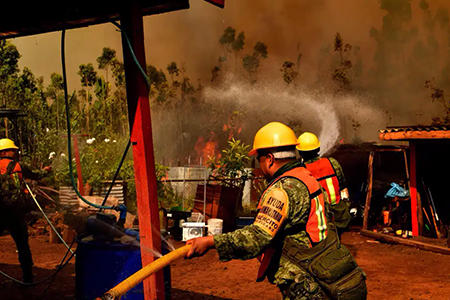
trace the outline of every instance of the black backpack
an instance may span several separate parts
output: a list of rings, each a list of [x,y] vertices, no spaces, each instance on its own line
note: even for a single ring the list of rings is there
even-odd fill
[[[23,182],[19,179],[18,175],[13,172],[16,166],[17,162],[12,160],[8,165],[5,173],[0,174],[0,207],[7,209],[24,209],[25,205],[23,189]]]

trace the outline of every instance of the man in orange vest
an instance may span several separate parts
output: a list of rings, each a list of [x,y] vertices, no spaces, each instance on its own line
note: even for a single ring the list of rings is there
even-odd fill
[[[357,266],[350,252],[340,243],[334,226],[327,217],[328,204],[324,193],[318,182],[296,157],[297,138],[291,128],[279,122],[273,122],[264,126],[256,133],[252,149],[248,155],[256,155],[262,171],[269,183],[260,198],[257,215],[253,224],[229,233],[192,239],[186,242],[192,246],[186,258],[190,258],[204,255],[211,247],[217,250],[220,260],[227,261],[234,259],[250,259],[262,255],[260,268],[258,272],[257,281],[262,281],[267,277],[270,282],[278,285],[285,299],[337,299],[338,295],[345,299],[366,299],[365,275]]]
[[[23,273],[23,282],[28,283],[32,283],[33,279],[32,268],[33,264],[32,257],[28,242],[28,227],[26,219],[27,207],[25,197],[26,191],[23,185],[23,178],[27,178],[37,180],[42,178],[44,172],[50,172],[50,167],[44,168],[43,173],[34,172],[18,163],[15,159],[18,148],[11,139],[0,139],[0,175],[1,179],[0,204],[0,237],[4,229],[9,231],[17,246],[19,260]]]
[[[349,196],[344,173],[341,166],[336,159],[329,157],[320,158],[319,154],[320,150],[320,142],[316,135],[309,132],[305,132],[299,136],[298,141],[297,149],[304,162],[305,166],[319,182],[326,191],[333,215],[333,220],[340,234],[345,231],[348,227],[351,217],[349,210]]]

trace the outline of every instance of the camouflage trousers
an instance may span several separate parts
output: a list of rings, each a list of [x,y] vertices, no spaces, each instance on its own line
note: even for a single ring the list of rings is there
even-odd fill
[[[305,272],[297,275],[293,281],[278,286],[282,293],[284,300],[327,300],[328,298],[322,290],[320,286],[309,274]]]

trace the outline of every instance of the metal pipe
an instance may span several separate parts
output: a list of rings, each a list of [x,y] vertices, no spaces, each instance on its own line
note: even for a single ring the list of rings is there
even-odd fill
[[[148,277],[157,272],[161,270],[168,265],[174,261],[179,258],[185,257],[189,251],[192,245],[186,245],[163,256],[151,263],[141,269],[117,285],[105,293],[102,298],[97,298],[97,300],[117,300],[126,293],[138,284]]]

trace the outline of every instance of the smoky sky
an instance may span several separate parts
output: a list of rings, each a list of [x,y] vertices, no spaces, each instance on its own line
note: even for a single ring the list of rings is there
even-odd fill
[[[377,1],[365,0],[339,1],[312,1],[294,0],[288,1],[252,0],[228,1],[223,10],[209,4],[201,0],[191,0],[191,9],[144,17],[144,25],[147,62],[163,69],[172,61],[183,62],[191,78],[207,78],[213,65],[217,64],[217,58],[222,53],[218,40],[224,29],[229,26],[236,28],[237,32],[245,31],[246,37],[246,48],[244,52],[252,53],[252,48],[256,41],[262,41],[269,46],[269,55],[283,59],[295,59],[298,44],[305,58],[314,56],[323,44],[332,42],[335,32],[339,31],[345,36],[351,37],[352,42],[360,44],[370,41],[368,33],[371,26],[379,25],[382,14],[378,7]],[[103,47],[112,47],[121,57],[121,45],[120,36],[113,24],[103,24],[68,31],[66,37],[67,61],[71,84],[77,86],[76,72],[79,64],[91,62],[95,64],[95,60],[101,53]],[[44,76],[47,81],[52,71],[61,73],[60,50],[60,31],[33,36],[13,39],[22,55],[20,67],[28,66],[37,76]]]
[[[360,55],[365,73],[369,74],[374,65],[374,57],[377,47],[376,40],[369,35],[371,28],[381,29],[387,12],[381,9],[379,0],[227,0],[225,9],[220,9],[201,0],[191,0],[191,9],[144,17],[144,28],[147,63],[164,70],[171,61],[175,61],[186,68],[185,76],[189,76],[194,84],[199,78],[205,86],[210,80],[212,67],[218,64],[218,57],[224,54],[218,41],[225,28],[230,26],[236,29],[237,33],[244,31],[246,36],[244,49],[240,55],[251,54],[256,41],[261,41],[268,45],[269,57],[261,63],[260,71],[262,80],[271,80],[275,78],[283,85],[280,70],[282,63],[287,60],[295,61],[300,52],[302,56],[299,79],[306,82],[312,77],[316,78],[322,58],[319,54],[321,47],[332,46],[335,33],[339,32],[346,43],[360,47]],[[442,110],[442,105],[431,102],[429,96],[430,92],[422,88],[420,81],[416,90],[408,89],[400,84],[395,93],[367,75],[366,84],[370,87],[361,98],[368,99],[363,106],[373,105],[380,116],[373,129],[366,126],[363,131],[380,129],[389,125],[407,125],[429,123],[433,115],[439,114]],[[112,24],[103,24],[85,28],[69,30],[66,36],[67,43],[66,50],[69,89],[80,88],[79,79],[76,73],[80,64],[92,62],[96,66],[96,59],[101,53],[103,47],[110,47],[117,51],[119,58],[122,56],[120,35]],[[51,71],[61,73],[60,50],[60,32],[55,32],[28,37],[12,39],[22,55],[19,64],[21,68],[27,66],[38,76],[44,76],[45,84],[48,84]],[[417,37],[426,39],[423,28],[424,15],[419,6],[421,0],[411,0],[412,20],[408,26],[416,26],[419,32]],[[445,0],[428,0],[429,8],[433,13],[440,8],[450,9],[450,2]],[[436,34],[442,52],[448,47],[448,36]],[[439,76],[441,69],[429,69],[429,76]],[[400,74],[396,77],[416,76],[410,69],[408,73]],[[369,140],[376,139],[376,134],[370,134]],[[327,100],[333,95],[326,95]],[[324,76],[329,79],[330,75]]]

